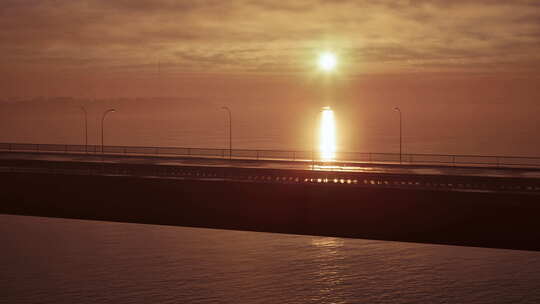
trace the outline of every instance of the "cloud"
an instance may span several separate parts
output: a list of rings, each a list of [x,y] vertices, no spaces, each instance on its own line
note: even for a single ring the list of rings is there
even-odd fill
[[[30,66],[38,64],[116,66],[147,66],[158,59],[172,66],[184,66],[187,71],[221,72],[301,72],[309,68],[313,56],[322,49],[332,49],[343,55],[352,73],[363,73],[380,69],[426,69],[467,68],[491,70],[495,67],[510,70],[537,66],[540,59],[540,7],[536,1],[426,1],[422,0],[382,1],[301,1],[287,2],[242,0],[234,1],[206,0],[197,1],[103,0],[72,1],[68,0],[5,0],[0,3],[0,38],[2,42],[0,64],[5,70],[16,64]]]

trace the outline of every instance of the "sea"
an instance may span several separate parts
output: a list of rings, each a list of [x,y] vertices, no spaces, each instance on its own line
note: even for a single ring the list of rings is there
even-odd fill
[[[540,303],[540,252],[353,239],[107,222],[0,214],[0,303],[481,303]],[[84,115],[80,105],[87,109],[89,144],[100,144],[102,113],[109,108],[116,108],[116,112],[108,114],[104,123],[105,145],[177,146],[227,148],[228,121],[220,103],[200,103],[195,100],[105,100],[99,101],[62,99],[0,103],[0,142],[21,142],[80,144],[84,142]],[[540,109],[506,110],[496,105],[482,109],[478,106],[455,105],[455,120],[431,118],[427,114],[414,120],[403,110],[404,150],[413,153],[448,153],[535,156],[539,146],[536,123],[529,118]],[[309,150],[312,143],[312,121],[318,110],[301,111],[297,108],[281,109],[265,104],[232,104],[233,143],[236,148]],[[336,107],[339,150],[368,152],[396,152],[399,135],[396,113],[389,107],[344,110]],[[425,108],[425,113],[437,114],[444,109],[435,106]],[[487,117],[498,124],[481,124],[478,119]]]

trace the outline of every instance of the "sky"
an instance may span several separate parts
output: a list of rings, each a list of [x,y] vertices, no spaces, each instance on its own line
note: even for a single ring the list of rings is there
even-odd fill
[[[540,2],[533,0],[501,1],[493,0],[457,1],[366,1],[328,0],[306,1],[203,0],[198,1],[146,0],[1,0],[0,6],[0,52],[1,90],[8,96],[103,96],[147,97],[155,95],[179,96],[203,94],[210,87],[217,90],[267,87],[269,91],[306,90],[305,86],[320,86],[327,82],[316,68],[316,58],[321,51],[329,50],[338,54],[339,64],[332,81],[349,87],[368,83],[393,84],[399,78],[431,79],[439,77],[465,82],[488,78],[497,80],[524,79],[533,87],[537,85],[540,71]]]
[[[124,126],[133,134],[146,129],[159,134],[164,128],[151,128],[161,118],[180,124],[172,129],[199,131],[197,137],[223,127],[223,104],[234,111],[235,125],[243,134],[246,147],[253,147],[253,138],[273,138],[272,147],[305,149],[310,146],[314,118],[323,106],[331,106],[337,118],[341,149],[349,151],[396,151],[398,120],[393,109],[396,105],[402,109],[408,151],[436,153],[483,153],[537,155],[540,148],[536,124],[540,111],[540,2],[536,0],[405,1],[329,0],[297,1],[251,0],[224,1],[220,0],[181,1],[163,0],[0,0],[0,104],[6,105],[13,101],[32,100],[28,107],[1,109],[5,141],[35,141],[74,142],[79,140],[78,133],[69,138],[36,135],[37,130],[57,123],[55,134],[64,134],[68,127],[63,121],[68,116],[80,121],[80,105],[86,104],[93,118],[112,106],[119,110],[116,116],[129,122],[147,112],[147,123]],[[338,59],[336,70],[329,73],[317,68],[317,57],[326,50],[335,53]],[[176,138],[170,145],[220,145],[221,141],[209,144],[189,141],[191,136],[171,136]],[[75,97],[74,105],[50,102],[57,97]],[[37,119],[31,124],[6,122],[33,115]],[[133,140],[124,144],[158,145],[162,142],[142,142],[134,135]],[[166,103],[147,103],[168,98]],[[179,121],[181,113],[190,121]],[[35,126],[44,116],[42,127]],[[127,137],[119,134],[117,142]]]

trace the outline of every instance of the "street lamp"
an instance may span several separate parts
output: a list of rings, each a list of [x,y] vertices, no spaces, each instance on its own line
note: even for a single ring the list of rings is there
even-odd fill
[[[108,113],[115,112],[115,109],[107,109],[103,114],[101,124],[101,149],[102,155],[104,152],[104,122],[105,118]]]
[[[399,107],[394,107],[394,109],[393,110],[398,112],[399,113],[400,125],[400,165],[402,162],[402,115],[401,111]]]
[[[223,106],[221,109],[225,110],[228,112],[229,122],[229,159],[233,158],[232,157],[232,118],[231,111],[227,106]]]
[[[316,112],[316,114],[314,117],[314,124],[312,143],[311,153],[312,163],[311,167],[313,171],[315,167],[315,155],[317,136],[317,124],[318,116],[320,112]]]
[[[85,152],[88,153],[88,148],[87,150],[88,144],[88,136],[87,119],[87,112],[84,106],[82,106],[79,108],[83,111],[85,120]]]

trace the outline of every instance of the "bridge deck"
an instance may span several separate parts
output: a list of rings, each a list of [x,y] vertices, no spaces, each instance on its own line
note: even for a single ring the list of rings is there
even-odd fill
[[[0,154],[0,182],[3,186],[0,196],[0,213],[187,226],[362,238],[532,250],[540,250],[540,179],[537,171],[484,168],[452,168],[428,166],[360,165],[353,167],[327,167],[318,165],[312,170],[310,162],[291,162],[147,157],[106,155],[103,159],[99,156],[56,154],[34,154],[28,153]]]
[[[509,192],[540,194],[540,170],[528,168],[457,167],[425,165],[369,164],[314,163],[307,161],[294,161],[227,159],[183,157],[140,156],[50,153],[0,153],[0,166],[7,170],[33,170],[37,172],[103,175],[117,175],[151,177],[191,179],[222,179],[252,182],[338,184],[354,186],[373,187],[426,189],[433,190]]]
[[[0,152],[0,160],[16,159],[54,161],[89,162],[124,164],[137,164],[179,166],[207,166],[222,167],[303,170],[373,173],[396,174],[439,175],[449,175],[470,176],[520,178],[540,178],[540,168],[503,168],[476,166],[451,166],[398,164],[358,163],[318,162],[314,164],[310,161],[302,161],[257,160],[236,158],[231,160],[220,158],[180,157],[154,156],[131,156],[111,154],[100,155],[94,154],[39,153],[27,152]]]

